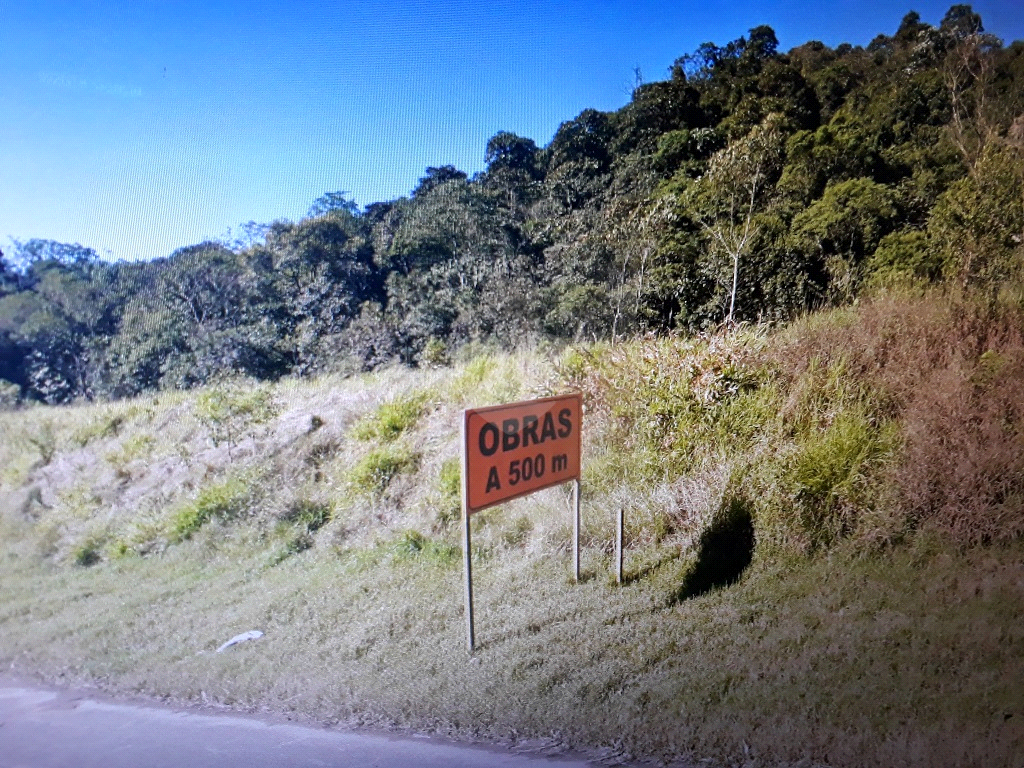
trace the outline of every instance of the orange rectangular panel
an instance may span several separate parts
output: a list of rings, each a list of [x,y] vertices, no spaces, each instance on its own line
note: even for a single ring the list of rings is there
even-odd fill
[[[470,513],[555,485],[580,478],[581,459],[582,397],[579,393],[568,395],[464,411],[463,432],[463,465],[466,506]]]

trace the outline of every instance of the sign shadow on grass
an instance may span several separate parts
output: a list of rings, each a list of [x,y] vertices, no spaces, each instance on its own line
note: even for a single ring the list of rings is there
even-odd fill
[[[750,502],[741,497],[735,496],[724,503],[720,511],[702,533],[698,541],[696,562],[684,579],[674,597],[675,603],[702,595],[716,588],[728,586],[736,582],[752,561],[755,543],[755,536]]]

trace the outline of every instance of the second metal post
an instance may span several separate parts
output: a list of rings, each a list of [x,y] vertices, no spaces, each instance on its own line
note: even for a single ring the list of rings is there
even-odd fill
[[[580,482],[578,478],[574,482],[574,494],[573,542],[574,578],[577,583],[580,579],[580,533],[581,515]]]
[[[616,582],[620,584],[623,582],[623,547],[624,509],[620,506],[617,513],[616,540]]]

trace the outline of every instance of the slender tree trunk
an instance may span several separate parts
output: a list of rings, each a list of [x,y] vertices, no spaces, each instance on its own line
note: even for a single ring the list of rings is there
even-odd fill
[[[726,323],[729,327],[733,325],[733,320],[738,279],[739,251],[733,255],[733,277],[729,309]]]

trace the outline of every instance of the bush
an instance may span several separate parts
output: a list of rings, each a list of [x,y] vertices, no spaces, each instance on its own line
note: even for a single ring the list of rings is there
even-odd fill
[[[918,230],[909,230],[889,234],[882,239],[878,247],[867,263],[867,284],[872,287],[897,287],[908,286],[935,281],[941,277],[943,266],[941,257],[925,233]]]
[[[21,403],[20,390],[20,386],[0,378],[0,411],[15,409]]]
[[[841,412],[826,430],[810,434],[800,442],[797,452],[789,461],[786,480],[793,497],[794,524],[799,537],[808,550],[828,547],[853,532],[858,522],[858,513],[871,506],[869,479],[872,468],[889,448],[886,437],[889,433],[873,427],[863,413],[852,410]]]
[[[374,495],[378,495],[384,492],[397,474],[417,468],[420,458],[407,449],[393,446],[385,446],[371,451],[352,467],[348,476],[349,482],[357,491]]]
[[[252,424],[266,423],[278,413],[272,393],[268,387],[234,381],[218,384],[203,391],[196,399],[196,415],[209,432],[215,446],[225,443],[229,449],[234,446]]]
[[[418,358],[421,365],[428,367],[444,367],[450,365],[450,358],[447,347],[443,341],[435,337],[431,337],[426,343]]]
[[[392,554],[399,560],[409,560],[422,558],[440,565],[449,565],[459,559],[460,551],[459,547],[448,543],[439,543],[419,532],[414,530],[404,530],[389,548]]]
[[[75,548],[72,553],[72,559],[75,565],[82,567],[89,567],[99,563],[101,560],[101,553],[102,543],[94,539],[90,538]]]
[[[173,542],[180,542],[189,538],[205,524],[215,518],[225,520],[239,516],[252,501],[253,491],[250,485],[241,478],[232,478],[222,483],[204,488],[199,493],[196,499],[178,510],[171,520],[170,537]]]
[[[787,482],[798,512],[788,532],[809,545],[815,537],[821,546],[854,527],[860,537],[888,544],[923,526],[934,527],[962,544],[1010,540],[1024,535],[1024,344],[1024,309],[1018,301],[992,301],[990,296],[947,294],[914,299],[886,296],[863,302],[858,308],[817,314],[795,324],[778,336],[764,354],[766,364],[777,370],[780,389],[789,393],[782,415],[795,444],[791,462],[785,467],[759,467],[762,494],[758,501],[773,541],[783,534]]]
[[[379,406],[375,412],[356,423],[352,429],[352,434],[356,439],[366,441],[376,439],[390,442],[404,432],[412,428],[425,413],[430,397],[428,393],[423,392],[401,397]]]
[[[891,478],[896,486],[896,503],[907,517],[909,526],[936,525],[963,545],[1012,540],[1024,535],[1024,347],[985,351],[972,365],[954,364],[934,371],[907,409],[904,428],[906,445],[900,464],[895,467]]]
[[[333,504],[306,499],[299,499],[288,506],[281,518],[283,521],[297,525],[306,532],[311,534],[317,531],[331,520],[333,513]]]
[[[690,470],[702,454],[717,455],[740,451],[764,425],[760,418],[772,410],[764,403],[762,370],[748,363],[746,345],[755,348],[762,342],[759,334],[734,333],[694,339],[673,337],[613,346],[594,346],[589,353],[571,352],[563,356],[559,372],[566,384],[583,391],[589,414],[608,425],[602,442],[615,446],[615,461],[633,477],[673,478]]]

